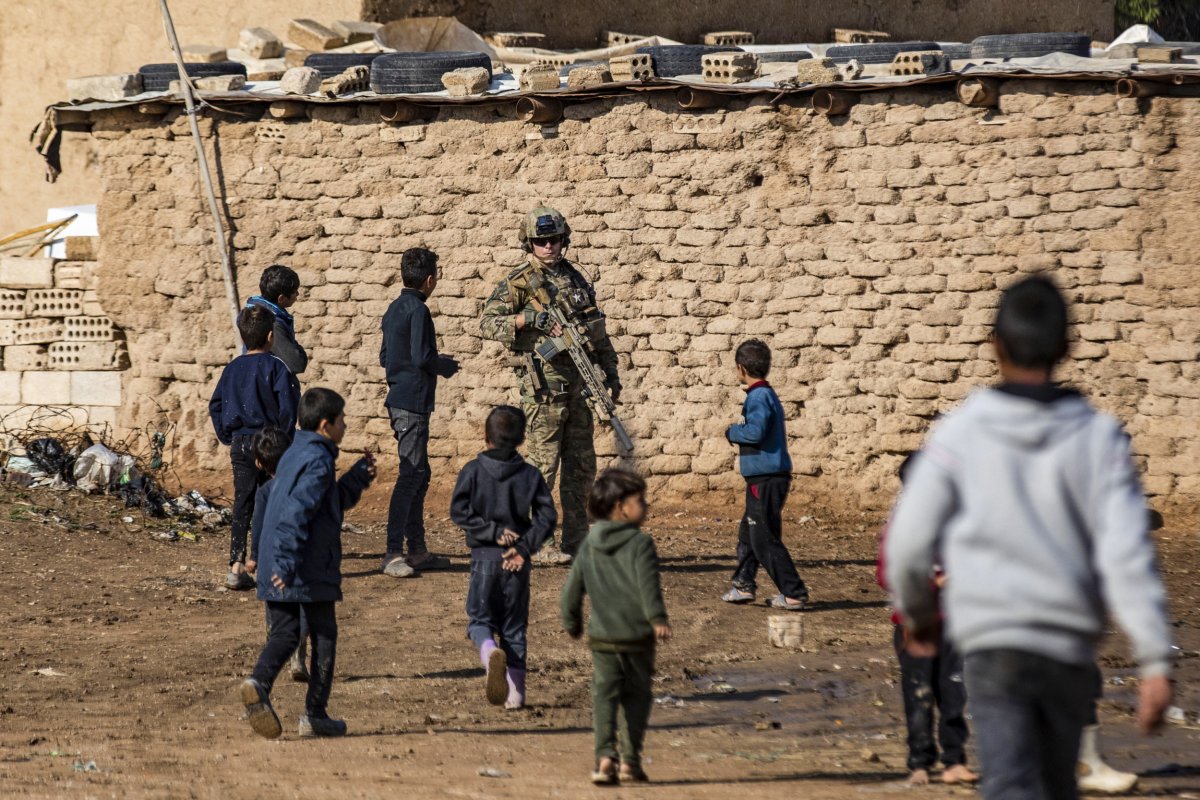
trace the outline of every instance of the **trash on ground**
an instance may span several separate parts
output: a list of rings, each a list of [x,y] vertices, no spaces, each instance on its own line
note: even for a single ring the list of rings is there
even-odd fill
[[[512,777],[511,773],[492,767],[482,767],[477,772],[478,775],[491,778],[510,778]]]
[[[58,671],[52,667],[47,667],[35,670],[35,674],[47,677],[66,677],[66,674]]]
[[[90,760],[86,762],[77,761],[73,763],[72,768],[74,772],[100,772],[99,768],[94,760]]]

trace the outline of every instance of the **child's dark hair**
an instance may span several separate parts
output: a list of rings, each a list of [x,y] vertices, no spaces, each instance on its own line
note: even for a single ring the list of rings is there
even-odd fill
[[[735,353],[735,363],[743,368],[750,377],[762,379],[766,378],[770,370],[771,362],[771,352],[768,346],[762,341],[758,339],[749,339],[740,344]]]
[[[993,335],[1002,348],[1007,360],[1017,367],[1044,369],[1051,368],[1067,354],[1067,307],[1063,297],[1054,283],[1045,276],[1032,276],[1016,283],[1003,292],[997,312]]]
[[[262,274],[259,285],[261,297],[273,303],[278,303],[279,297],[296,294],[300,287],[300,280],[298,274],[290,268],[279,264],[275,264],[266,268]]]
[[[526,429],[526,417],[519,409],[509,405],[501,405],[494,408],[489,414],[485,423],[485,435],[489,443],[496,448],[509,448],[514,449],[525,441]]]
[[[433,252],[425,248],[411,248],[403,252],[401,259],[401,275],[403,284],[406,288],[419,289],[429,276],[436,275],[437,269],[438,256]]]
[[[248,350],[261,350],[266,346],[267,340],[273,329],[274,323],[274,314],[268,309],[259,305],[253,305],[245,308],[239,313],[237,323],[238,330],[243,342]]]
[[[310,431],[316,431],[322,421],[328,421],[332,423],[338,416],[344,412],[345,400],[336,392],[330,389],[319,387],[314,387],[306,391],[300,401],[298,413],[298,422],[301,430]]]
[[[608,519],[617,505],[629,497],[637,495],[644,495],[646,491],[646,483],[639,475],[626,470],[613,468],[603,471],[597,478],[589,494],[587,501],[587,511],[593,520]]]
[[[253,437],[253,452],[260,468],[271,475],[275,474],[280,459],[290,445],[290,440],[283,430],[273,427],[265,427]]]

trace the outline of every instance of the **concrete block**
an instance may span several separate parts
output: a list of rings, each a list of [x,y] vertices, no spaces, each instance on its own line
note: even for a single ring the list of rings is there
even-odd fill
[[[85,290],[83,294],[82,303],[82,314],[86,316],[104,316],[106,313],[99,302],[97,294],[95,290]]]
[[[547,37],[544,33],[530,32],[494,32],[485,35],[484,40],[496,47],[508,48],[519,47],[532,47],[547,48]]]
[[[950,70],[950,63],[944,52],[937,50],[932,51],[910,51],[898,53],[894,58],[889,68],[890,74],[894,76],[933,75],[944,73]]]
[[[53,285],[53,269],[54,259],[43,257],[28,258],[13,256],[0,256],[0,285],[7,289],[50,289]]]
[[[225,48],[212,45],[190,44],[182,47],[185,62],[194,63],[214,63],[228,60],[228,54]]]
[[[324,51],[343,46],[346,42],[345,38],[339,35],[335,31],[311,19],[302,18],[290,20],[287,36],[291,42],[302,48],[314,51]]]
[[[1139,62],[1150,63],[1172,63],[1180,61],[1183,53],[1182,48],[1174,47],[1152,46],[1145,46],[1136,48],[1136,57]]]
[[[66,83],[68,99],[72,101],[84,101],[88,100],[113,101],[140,94],[142,90],[142,77],[134,72],[108,75],[92,76],[68,79]]]
[[[796,63],[796,75],[798,80],[805,83],[819,84],[835,82],[842,79],[834,61],[828,58],[815,58],[802,60]]]
[[[70,382],[70,403],[78,405],[103,406],[116,407],[121,405],[122,391],[121,373],[108,371],[75,371],[68,374]]]
[[[644,35],[630,34],[613,31],[604,31],[601,36],[607,47],[628,44],[648,37]]]
[[[648,54],[637,54],[633,55],[617,56],[609,60],[610,73],[615,81],[635,81],[648,80],[655,77],[652,61]]]
[[[127,367],[127,357],[123,342],[116,341],[106,342],[67,342],[59,341],[48,346],[49,368],[57,370],[119,370]]]
[[[21,403],[32,405],[67,405],[71,403],[71,375],[64,372],[31,370],[22,373],[21,386]]]
[[[62,319],[36,318],[14,320],[15,328],[14,340],[17,345],[36,344],[46,344],[63,339],[64,325]]]
[[[67,261],[96,261],[98,257],[98,252],[100,240],[98,236],[65,236],[64,241],[65,257]]]
[[[833,32],[833,41],[837,43],[858,44],[890,41],[892,37],[888,32],[855,29],[835,28]]]
[[[24,319],[26,315],[26,292],[6,289],[0,289],[0,319]]]
[[[247,79],[243,75],[230,75],[211,76],[193,79],[193,84],[198,91],[217,92],[225,92],[244,90]]]
[[[83,290],[91,284],[93,276],[92,262],[64,261],[54,265],[54,289]]]
[[[441,80],[451,97],[461,97],[482,94],[487,91],[490,85],[490,76],[487,69],[479,67],[457,69],[443,74]]]
[[[86,406],[84,410],[87,412],[87,425],[94,430],[102,430],[106,428],[110,431],[115,430],[117,426],[117,408],[106,406]]]
[[[520,90],[538,92],[556,90],[560,88],[560,81],[559,68],[552,65],[533,65],[523,71],[520,77]]]
[[[727,46],[737,46],[751,44],[755,44],[755,33],[744,31],[718,31],[704,34],[703,41],[704,45]]]
[[[239,35],[239,49],[254,59],[275,59],[283,56],[284,50],[282,41],[268,29],[260,27],[249,27],[242,30]]]
[[[303,66],[306,59],[313,51],[305,49],[286,48],[285,53],[283,58],[286,69]]]
[[[758,73],[758,59],[754,54],[734,51],[730,52],[707,54],[702,56],[702,74],[705,81],[710,83],[731,84],[749,81],[756,77]]]
[[[48,364],[47,348],[43,345],[15,345],[3,347],[3,366],[5,370],[12,371],[35,370],[44,370]]]
[[[16,345],[16,320],[6,319],[0,319],[0,346]]]
[[[27,295],[27,316],[33,317],[58,318],[81,314],[83,292],[79,290],[61,289],[30,290]]]
[[[22,372],[4,370],[6,371],[0,371],[0,405],[7,405],[5,406],[18,405],[21,403],[21,392],[20,392]]]
[[[348,68],[338,75],[324,80],[320,83],[319,93],[326,96],[331,97],[365,91],[369,90],[370,70],[368,66],[359,65]]]
[[[568,71],[567,87],[575,89],[601,85],[612,82],[612,76],[606,66],[597,65],[576,67]]]
[[[285,72],[280,84],[280,90],[286,94],[292,94],[311,95],[321,87],[322,79],[319,71],[314,68],[301,66],[289,69]]]
[[[116,329],[111,319],[105,316],[73,316],[64,319],[64,341],[112,341],[115,337]]]
[[[383,26],[379,23],[353,20],[338,20],[333,23],[332,30],[349,44],[373,40],[377,31]]]

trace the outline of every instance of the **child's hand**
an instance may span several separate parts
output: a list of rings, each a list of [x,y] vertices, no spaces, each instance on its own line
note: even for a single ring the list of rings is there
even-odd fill
[[[916,631],[906,627],[904,630],[902,644],[907,653],[916,658],[932,658],[938,655],[938,640],[940,636],[940,625],[930,630]]]
[[[1165,675],[1159,675],[1142,680],[1139,687],[1136,711],[1136,717],[1139,730],[1144,734],[1149,735],[1158,730],[1162,725],[1165,712],[1172,702],[1173,690],[1170,679]]]
[[[518,572],[522,570],[525,564],[525,558],[514,548],[510,548],[503,553],[502,568],[507,571],[514,572]]]
[[[511,529],[505,529],[501,535],[497,538],[497,543],[502,546],[507,547],[515,543],[519,538],[519,534]]]
[[[361,463],[365,464],[365,468],[368,475],[371,479],[375,478],[377,473],[376,460],[373,453],[367,452],[361,460]]]
[[[669,624],[653,625],[654,634],[657,641],[664,642],[669,641],[672,637],[672,629]]]
[[[283,590],[287,588],[286,584],[284,582],[277,574],[273,574],[271,578],[271,583],[276,589]]]
[[[251,574],[255,573],[257,565],[257,562],[253,560],[247,560],[245,563],[245,571]]]

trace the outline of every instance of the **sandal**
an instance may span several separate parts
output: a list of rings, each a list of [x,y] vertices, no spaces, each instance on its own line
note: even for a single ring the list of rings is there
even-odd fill
[[[754,602],[756,596],[754,592],[746,592],[736,587],[732,587],[731,589],[721,596],[721,600],[728,603],[737,604],[745,604]]]
[[[640,765],[635,765],[626,763],[622,763],[620,767],[619,778],[620,782],[649,782],[650,779]]]
[[[770,608],[791,611],[801,611],[805,609],[808,603],[808,598],[800,598],[795,602],[791,602],[792,599],[786,598],[783,594],[779,594],[770,601]]]
[[[592,783],[598,785],[615,785],[618,781],[618,771],[616,759],[606,757],[601,760],[596,770],[592,772],[591,777]]]

